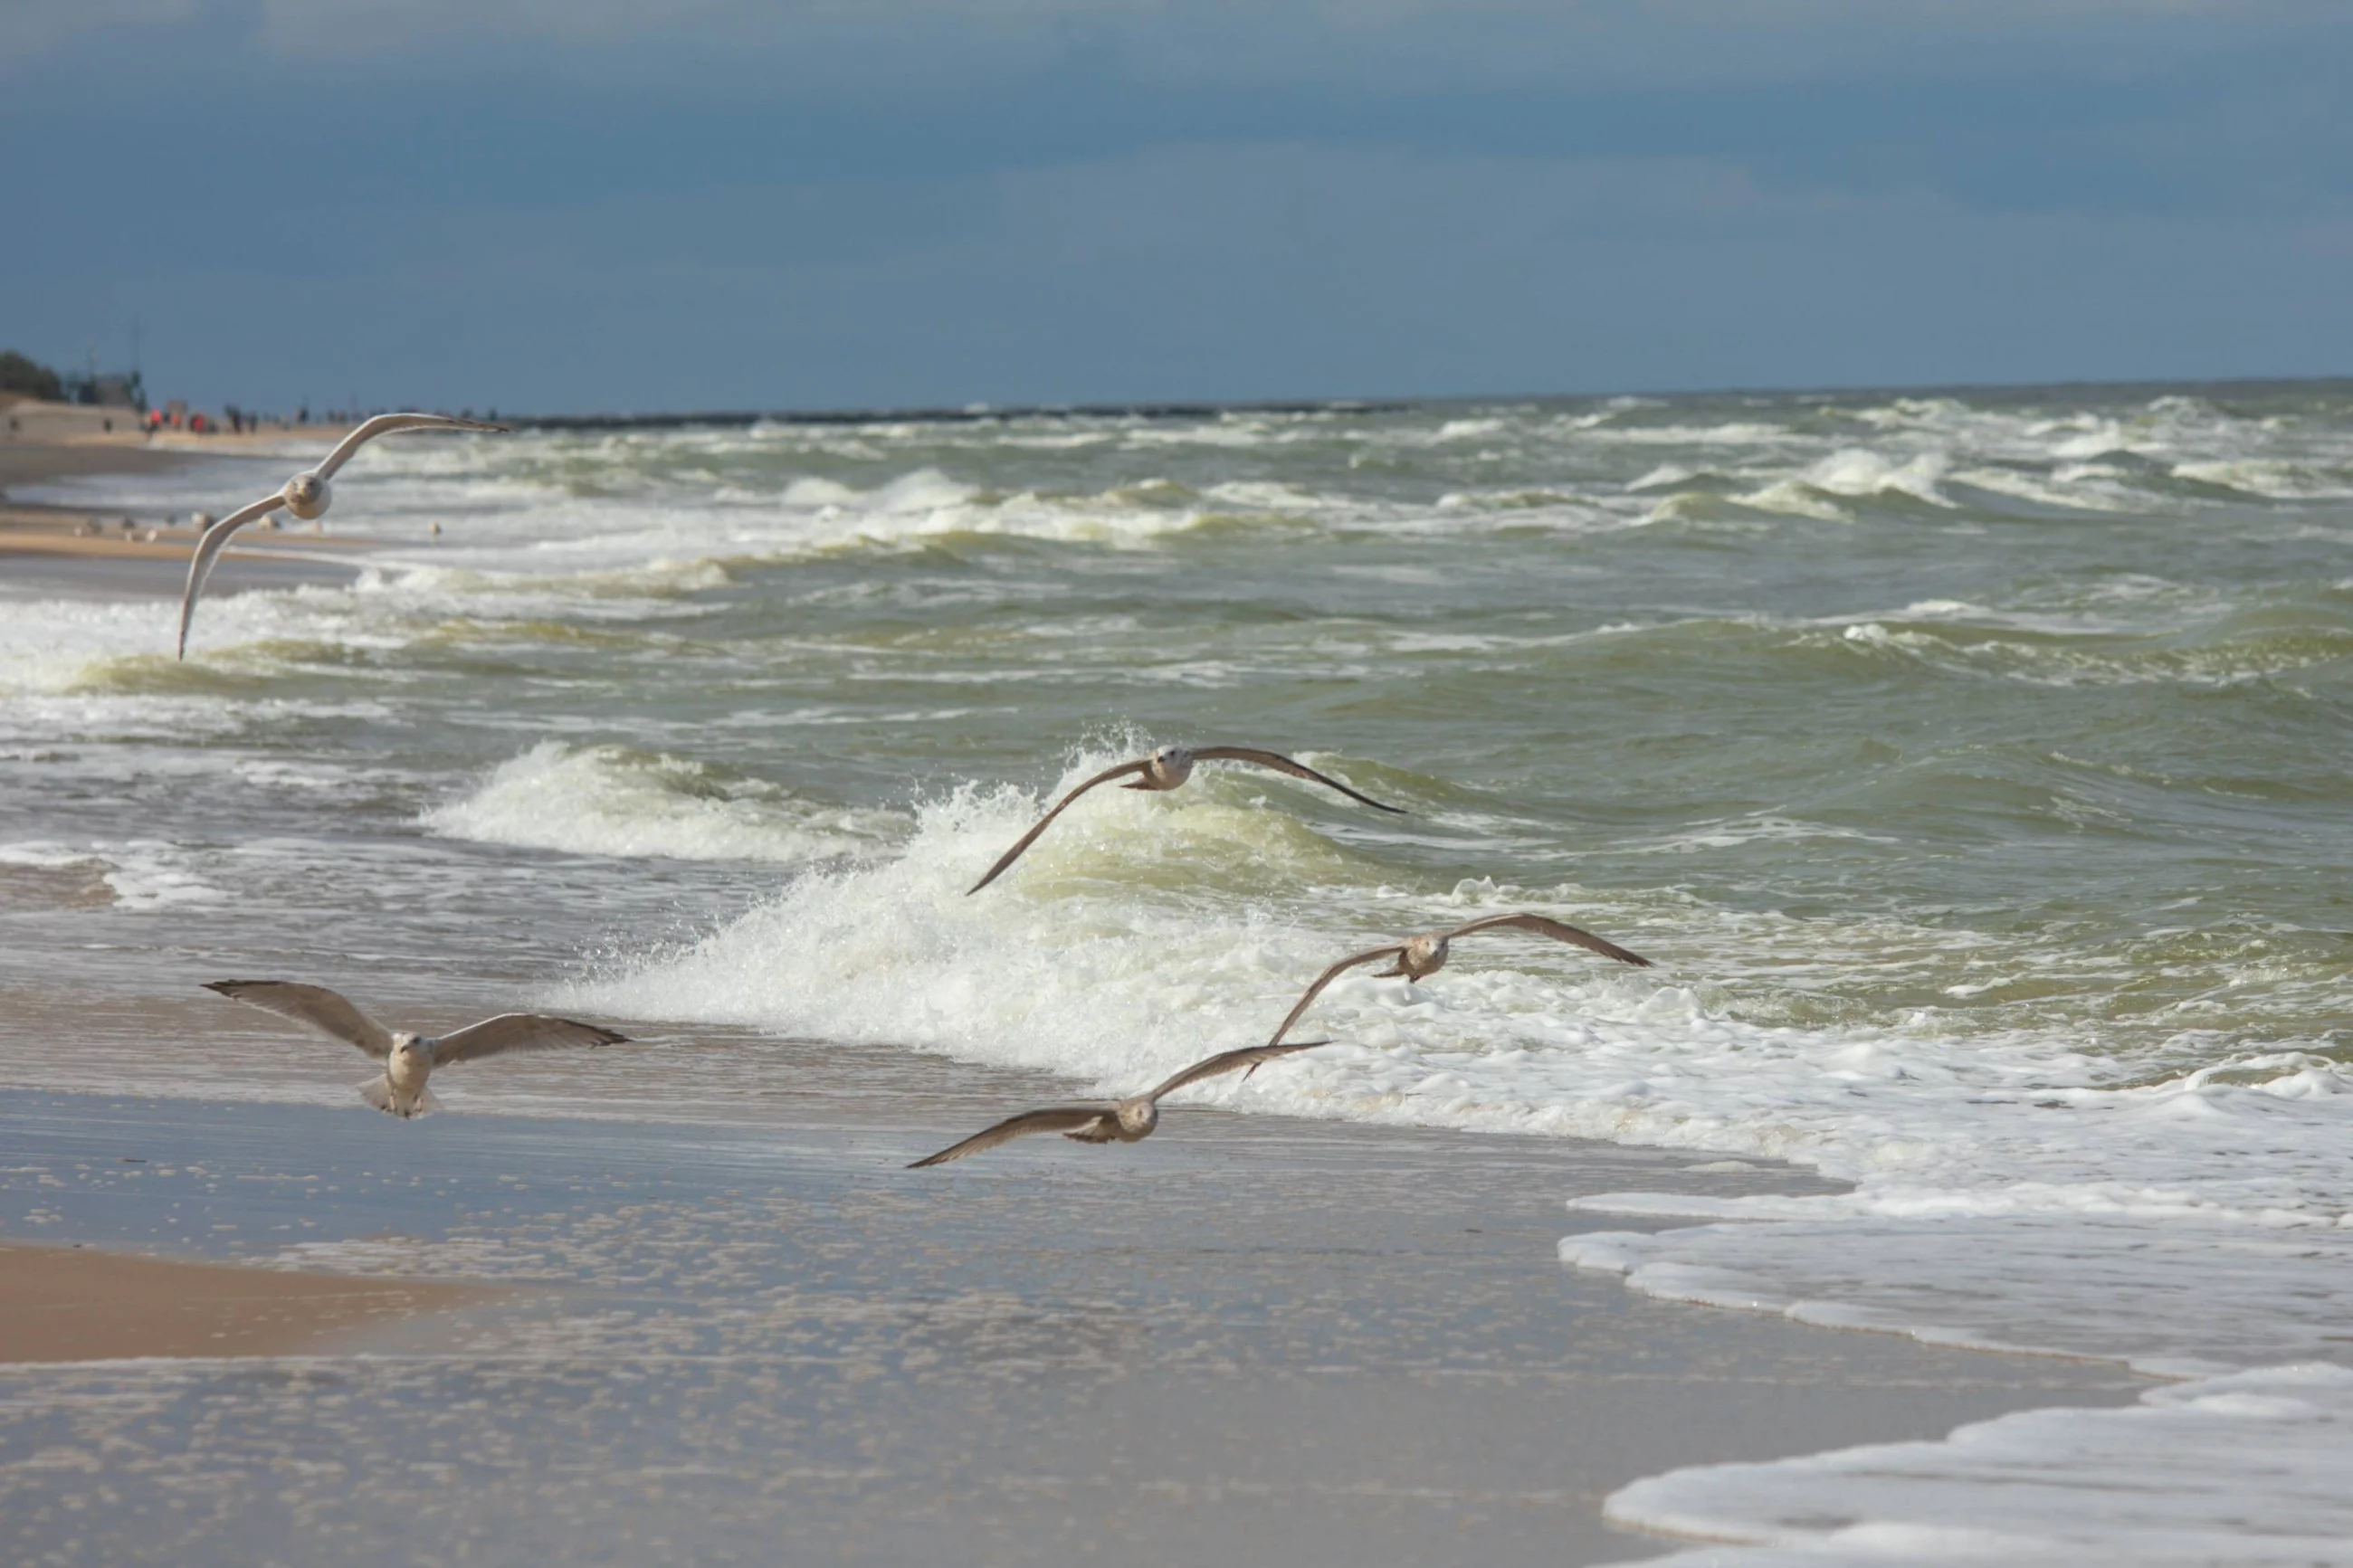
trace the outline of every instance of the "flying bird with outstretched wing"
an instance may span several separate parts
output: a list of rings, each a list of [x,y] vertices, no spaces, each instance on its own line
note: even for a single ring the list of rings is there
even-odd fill
[[[288,981],[231,981],[206,983],[208,990],[283,1017],[352,1046],[385,1064],[385,1073],[359,1087],[360,1095],[375,1108],[405,1120],[439,1109],[426,1084],[434,1068],[513,1051],[627,1043],[628,1037],[599,1026],[559,1017],[525,1014],[502,1014],[436,1038],[388,1030],[341,994],[323,987]]]
[[[1150,1135],[1158,1124],[1157,1100],[1168,1094],[1206,1079],[1240,1069],[1245,1077],[1268,1061],[1334,1042],[1320,1040],[1242,1047],[1221,1052],[1189,1066],[1145,1093],[1113,1102],[1039,1109],[1018,1114],[909,1165],[910,1169],[931,1167],[975,1154],[1024,1136],[1058,1131],[1073,1140],[1086,1143],[1135,1142]]]
[[[1130,774],[1137,775],[1122,788],[1162,793],[1178,788],[1187,781],[1197,762],[1236,760],[1317,783],[1375,809],[1401,816],[1404,809],[1381,803],[1322,773],[1279,753],[1253,748],[1229,746],[1191,748],[1162,747],[1150,755],[1107,769],[1072,788],[988,869],[967,893],[977,893],[1010,867],[1072,802],[1099,785]]]
[[[1377,973],[1379,977],[1401,976],[1416,982],[1441,970],[1450,959],[1451,940],[1477,931],[1496,929],[1521,929],[1587,949],[1607,958],[1636,967],[1651,967],[1651,961],[1596,935],[1546,916],[1522,912],[1482,918],[1446,931],[1425,933],[1353,954],[1331,965],[1313,982],[1275,1032],[1269,1044],[1278,1043],[1331,982],[1352,968],[1388,958],[1396,960],[1392,967]]]
[[[431,414],[402,413],[375,416],[350,431],[318,466],[292,476],[279,490],[234,511],[204,528],[192,556],[179,622],[178,658],[185,659],[194,610],[217,559],[236,531],[281,508],[307,521],[322,518],[332,502],[331,479],[364,444],[376,437],[406,430],[445,429],[505,433],[509,426]]]

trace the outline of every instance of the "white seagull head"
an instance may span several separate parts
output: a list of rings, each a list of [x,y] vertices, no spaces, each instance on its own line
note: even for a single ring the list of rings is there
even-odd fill
[[[332,502],[332,489],[327,480],[314,471],[306,470],[291,477],[281,489],[286,509],[298,518],[306,521],[315,521],[324,515]]]
[[[1144,782],[1150,787],[1166,791],[1180,786],[1188,779],[1194,765],[1194,752],[1188,748],[1178,746],[1164,746],[1155,751],[1150,757]]]

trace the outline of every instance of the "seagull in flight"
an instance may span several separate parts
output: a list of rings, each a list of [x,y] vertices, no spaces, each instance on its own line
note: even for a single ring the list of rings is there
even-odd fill
[[[296,474],[277,491],[207,525],[201,534],[191,561],[180,619],[178,655],[183,661],[195,607],[218,556],[236,531],[282,508],[303,521],[314,521],[324,516],[332,500],[330,479],[363,445],[377,436],[415,429],[449,429],[504,433],[509,426],[429,414],[400,413],[375,416],[351,431],[316,468]]]
[[[1377,977],[1399,976],[1417,982],[1442,969],[1449,960],[1451,940],[1480,931],[1501,928],[1525,930],[1585,948],[1605,957],[1637,967],[1651,967],[1650,960],[1580,929],[1543,915],[1523,912],[1482,918],[1447,931],[1428,932],[1351,955],[1329,966],[1311,984],[1278,1028],[1270,1044],[1277,1044],[1329,984],[1349,969],[1386,958],[1394,959],[1393,967],[1377,972]]]
[[[982,1152],[1023,1136],[1057,1131],[1077,1142],[1098,1144],[1116,1141],[1132,1144],[1150,1135],[1158,1124],[1157,1100],[1181,1088],[1239,1068],[1246,1078],[1265,1061],[1333,1043],[1329,1038],[1310,1041],[1243,1047],[1223,1052],[1193,1064],[1145,1093],[1114,1102],[1040,1109],[1018,1114],[942,1151],[911,1163],[909,1169],[935,1166]]]
[[[517,1050],[627,1043],[627,1037],[601,1027],[567,1019],[528,1014],[502,1014],[437,1038],[385,1029],[340,994],[322,987],[287,981],[230,981],[206,983],[206,989],[301,1024],[350,1045],[385,1063],[385,1073],[359,1087],[359,1093],[372,1107],[406,1120],[440,1109],[425,1085],[435,1068]]]
[[[1268,751],[1233,746],[1190,748],[1170,746],[1158,749],[1149,756],[1109,768],[1071,789],[967,891],[975,894],[994,880],[1028,849],[1065,808],[1085,793],[1103,784],[1131,773],[1139,775],[1122,788],[1159,793],[1175,790],[1186,783],[1198,762],[1230,760],[1249,763],[1293,776],[1317,782],[1366,805],[1392,814],[1405,815],[1404,809],[1383,804],[1290,758]]]

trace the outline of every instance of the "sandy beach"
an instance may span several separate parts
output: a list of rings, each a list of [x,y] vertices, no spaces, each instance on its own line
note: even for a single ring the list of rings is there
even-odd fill
[[[705,1028],[671,1034],[673,1052],[762,1048],[768,1087],[731,1128],[506,1117],[467,1110],[453,1080],[450,1113],[406,1126],[353,1110],[16,1094],[1,1111],[0,1233],[375,1275],[386,1310],[445,1302],[419,1276],[525,1288],[427,1332],[379,1319],[366,1343],[391,1359],[339,1360],[327,1403],[311,1371],[268,1387],[230,1370],[0,1372],[15,1415],[0,1426],[0,1458],[34,1440],[73,1447],[109,1400],[150,1411],[118,1431],[158,1457],[142,1474],[101,1466],[119,1500],[102,1521],[64,1514],[45,1481],[0,1462],[0,1530],[24,1556],[128,1562],[153,1550],[172,1485],[211,1499],[218,1522],[178,1540],[201,1555],[369,1562],[521,1535],[571,1561],[627,1561],[688,1541],[698,1562],[782,1552],[799,1561],[1035,1563],[1105,1553],[1139,1564],[1274,1559],[1315,1564],[1600,1563],[1670,1549],[1606,1524],[1601,1501],[1617,1486],[1674,1466],[1933,1434],[2012,1408],[2127,1402],[2146,1383],[2084,1363],[1987,1355],[1650,1300],[1552,1259],[1569,1194],[1631,1187],[1725,1194],[1820,1187],[1789,1170],[1694,1170],[1688,1157],[1592,1145],[1180,1111],[1150,1144],[1103,1152],[1048,1141],[940,1173],[899,1168],[931,1142],[1060,1088],[1050,1077],[739,1038]],[[468,1449],[503,1455],[486,1484],[451,1492],[385,1458],[431,1444],[457,1407]],[[316,1468],[259,1484],[281,1453]],[[200,1271],[250,1289],[254,1268]],[[270,1310],[295,1312],[292,1274]],[[397,1517],[399,1546],[366,1532]]]
[[[47,443],[0,443],[0,579],[69,597],[176,595],[184,586],[187,562],[198,536],[184,508],[142,513],[12,500],[9,492],[65,479],[119,474],[167,474],[187,468],[199,457],[284,447],[288,435],[265,431],[239,437],[91,440]],[[224,553],[207,592],[227,595],[256,587],[284,587],[305,582],[346,582],[372,542],[359,535],[295,527],[273,529],[265,524],[246,531]]]
[[[129,1359],[280,1355],[305,1352],[390,1320],[482,1298],[480,1289],[422,1281],[386,1282],[207,1265],[89,1249],[79,1244],[44,1247],[0,1243],[0,1363],[79,1362]]]

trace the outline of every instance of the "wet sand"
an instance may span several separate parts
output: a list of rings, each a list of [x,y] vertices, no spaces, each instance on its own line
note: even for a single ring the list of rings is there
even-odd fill
[[[385,1320],[481,1299],[480,1289],[422,1281],[391,1283],[185,1262],[76,1248],[0,1244],[0,1363],[69,1362],[141,1357],[214,1357],[287,1354],[314,1347]]]
[[[274,426],[248,432],[198,435],[167,429],[152,434],[132,429],[59,439],[0,439],[0,497],[17,488],[93,475],[169,472],[206,457],[255,457],[285,454],[324,455],[350,426],[315,424],[307,426]]]
[[[177,598],[185,589],[188,562],[200,533],[195,529],[155,521],[123,529],[121,515],[70,508],[0,506],[0,584],[57,598]],[[252,589],[349,583],[364,563],[363,557],[377,542],[358,536],[274,531],[264,525],[242,531],[238,542],[224,551],[206,590],[208,597]]]
[[[167,1537],[203,1555],[386,1563],[459,1552],[580,1561],[1039,1562],[1556,1564],[1628,1560],[1668,1548],[1605,1523],[1601,1500],[1619,1485],[1675,1467],[1919,1436],[2029,1405],[2127,1403],[2145,1384],[2102,1365],[1964,1352],[1650,1300],[1554,1261],[1569,1195],[1605,1190],[1820,1190],[1793,1169],[1698,1170],[1690,1156],[1597,1144],[1314,1122],[1172,1107],[1156,1137],[1131,1149],[1034,1140],[941,1171],[905,1172],[903,1163],[1008,1110],[1069,1092],[1046,1076],[704,1028],[637,1047],[655,1072],[669,1051],[740,1055],[759,1068],[728,1126],[494,1115],[495,1103],[554,1105],[563,1066],[529,1058],[436,1080],[449,1112],[406,1124],[339,1100],[356,1060],[320,1057],[320,1105],[255,1105],[19,1092],[0,1108],[0,1232],[371,1274],[530,1286],[498,1303],[372,1331],[381,1358],[340,1361],[332,1384],[183,1369],[159,1378],[95,1367],[5,1373],[0,1454],[110,1434],[149,1458],[134,1468],[92,1458],[117,1502],[100,1521],[55,1508],[60,1481],[0,1467],[0,1534],[12,1551],[69,1563],[140,1561]],[[498,1462],[463,1488],[437,1485],[403,1457],[453,1444]],[[188,1536],[172,1499],[203,1498],[218,1522]]]
[[[0,584],[58,598],[178,597],[198,532],[186,525],[186,512],[150,515],[0,499]],[[181,437],[179,444],[161,445],[136,438],[48,443],[0,443],[0,493],[66,479],[108,474],[171,472],[205,455],[234,456],[312,439],[312,430],[224,437]],[[245,530],[224,553],[206,589],[209,595],[351,581],[363,553],[376,542],[361,535],[313,531],[301,524],[272,530],[266,522]],[[313,427],[322,450],[333,431]]]
[[[155,447],[134,439],[64,443],[29,443],[0,442],[0,496],[11,489],[90,475],[168,472],[186,465],[192,454]]]

